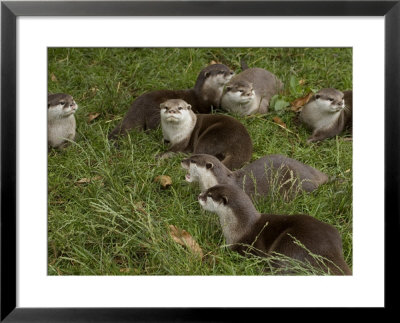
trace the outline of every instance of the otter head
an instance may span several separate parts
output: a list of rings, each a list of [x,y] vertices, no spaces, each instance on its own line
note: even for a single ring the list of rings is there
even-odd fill
[[[210,188],[198,196],[199,203],[203,208],[204,210],[215,213],[219,216],[221,226],[227,243],[235,243],[238,239],[251,230],[254,224],[261,216],[257,211],[249,197],[239,188],[237,186],[224,184],[226,185],[217,185]]]
[[[206,86],[216,87],[222,87],[230,81],[234,74],[235,73],[226,66],[227,65],[221,64],[212,64],[203,69],[200,74],[197,80],[201,79],[204,84],[208,84]]]
[[[224,86],[229,82],[234,74],[235,73],[226,66],[227,65],[221,64],[212,64],[203,69],[200,73],[195,84],[194,89],[203,100],[208,102],[215,107],[219,106],[219,104]]]
[[[54,94],[48,94],[48,119],[50,120],[64,118],[74,114],[78,108],[78,106],[71,95],[66,94],[62,93],[58,93]]]
[[[230,99],[231,100],[238,104],[246,104],[254,99],[255,95],[255,91],[254,91],[252,83],[245,81],[236,81],[238,82],[233,81],[233,82],[228,83],[225,89],[225,95],[227,95]]]
[[[191,105],[184,101],[185,100],[177,99],[172,99],[164,102],[160,104],[160,108],[161,118],[164,121],[174,123],[178,123],[182,121],[182,120],[186,120],[189,116],[191,111]]]
[[[181,161],[181,166],[188,171],[184,179],[188,182],[199,182],[200,188],[203,191],[215,185],[228,183],[229,181],[233,181],[232,177],[233,173],[215,157],[211,155],[203,154],[198,154],[190,156],[190,157]]]
[[[327,88],[321,90],[316,93],[314,97],[315,101],[318,105],[318,106],[323,112],[330,113],[335,113],[345,108],[344,95],[344,93],[338,90],[331,88]]]

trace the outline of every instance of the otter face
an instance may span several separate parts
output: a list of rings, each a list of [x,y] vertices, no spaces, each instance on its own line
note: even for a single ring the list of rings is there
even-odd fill
[[[335,113],[345,108],[344,95],[342,92],[335,89],[323,89],[316,93],[315,97],[315,101],[318,105],[319,108],[323,111],[327,113]]]
[[[48,97],[48,119],[51,120],[68,117],[74,114],[78,108],[78,106],[71,95],[59,93],[57,94],[50,94]]]
[[[202,193],[198,196],[199,204],[207,211],[219,214],[222,213],[229,213],[230,209],[227,205],[228,203],[228,197],[214,190],[215,186]]]
[[[189,158],[182,160],[181,165],[184,169],[189,170],[185,177],[186,182],[199,182],[202,191],[203,191],[213,186],[219,184],[213,172],[214,164],[213,159],[218,160],[212,156],[198,155],[194,155]]]
[[[231,100],[237,103],[244,104],[245,104],[253,100],[255,96],[255,92],[251,83],[245,82],[241,82],[236,84],[235,83],[226,85],[226,91],[225,95],[227,95],[230,99]]]
[[[173,100],[168,100],[160,104],[160,107],[161,119],[165,121],[174,123],[178,123],[182,120],[188,118],[190,113],[189,111],[191,110],[191,105],[182,100],[176,99],[171,99]]]
[[[204,79],[203,91],[207,91],[210,89],[218,90],[222,91],[224,86],[230,81],[234,74],[228,67],[222,64],[215,64],[209,66],[202,71],[202,75]]]

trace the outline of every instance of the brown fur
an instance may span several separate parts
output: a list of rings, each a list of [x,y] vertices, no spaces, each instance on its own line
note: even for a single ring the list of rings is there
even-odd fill
[[[261,214],[256,210],[249,197],[237,187],[232,185],[217,185],[199,195],[199,199],[205,200],[207,196],[211,196],[214,201],[223,204],[232,210],[237,222],[234,230],[224,232],[226,240],[231,240],[227,235],[238,237],[229,248],[242,254],[251,253],[263,257],[267,257],[276,253],[305,262],[309,262],[316,267],[320,266],[306,250],[293,241],[298,241],[314,254],[319,255],[330,260],[324,262],[327,268],[323,265],[321,268],[334,275],[351,275],[351,271],[344,259],[340,234],[336,228],[307,215],[285,215]],[[284,265],[277,263],[278,267]]]
[[[327,175],[312,167],[304,164],[296,160],[280,155],[269,155],[262,157],[240,169],[233,172],[228,169],[213,156],[202,154],[197,154],[183,160],[182,163],[185,168],[189,170],[189,163],[194,163],[201,167],[206,167],[216,177],[218,184],[233,184],[243,189],[248,196],[255,197],[268,196],[274,187],[278,188],[281,195],[288,199],[293,197],[300,191],[311,192],[329,180]]]
[[[204,114],[198,114],[195,126],[190,136],[183,141],[170,147],[169,152],[178,152],[180,151],[188,153],[213,155],[219,160],[229,169],[235,169],[240,167],[246,162],[250,160],[252,153],[252,141],[245,127],[238,121],[230,116],[214,114],[210,115]]]
[[[340,111],[337,119],[328,125],[323,127],[319,127],[319,128],[312,124],[307,124],[313,131],[312,136],[309,137],[308,142],[312,142],[321,141],[338,135],[347,129],[352,129],[352,90],[343,92],[346,108]],[[305,113],[307,113],[307,105],[315,101],[316,96],[319,92],[307,103],[307,104],[303,109],[300,114],[300,120],[305,121],[302,120]],[[328,88],[324,90],[329,90]]]
[[[214,64],[203,69],[200,73],[195,84],[194,88],[183,90],[159,90],[143,94],[136,99],[132,104],[121,123],[115,127],[113,131],[109,134],[109,139],[114,139],[119,136],[124,136],[129,130],[134,129],[144,131],[157,128],[160,124],[160,117],[159,108],[161,103],[171,99],[182,99],[191,105],[195,113],[211,113],[212,107],[217,108],[220,103],[220,95],[216,89],[204,89],[203,86],[208,78],[216,75],[221,72],[228,77],[234,73],[228,67],[222,64]],[[207,99],[204,98],[206,94]]]

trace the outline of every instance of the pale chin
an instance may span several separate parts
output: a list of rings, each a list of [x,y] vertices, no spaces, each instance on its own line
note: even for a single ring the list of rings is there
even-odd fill
[[[166,119],[166,121],[171,122],[178,122],[181,120],[179,119],[171,116],[167,116]]]

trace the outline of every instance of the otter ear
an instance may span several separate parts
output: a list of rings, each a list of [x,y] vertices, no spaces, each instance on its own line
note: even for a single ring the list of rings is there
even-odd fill
[[[205,72],[205,75],[204,73],[205,78],[208,78],[209,77],[211,73],[209,72]]]
[[[320,97],[321,96],[317,94],[316,96],[315,94],[315,99],[319,99]]]
[[[228,202],[228,197],[226,196],[222,196],[222,201],[225,206]]]
[[[187,106],[188,111],[189,110],[191,110],[191,106],[192,107],[189,103]]]
[[[232,89],[232,87],[231,86],[227,86],[226,89],[226,91],[231,91]]]
[[[212,163],[208,162],[206,164],[206,169],[210,169],[213,168],[214,165]]]
[[[165,102],[164,102],[160,104],[160,109],[163,109],[165,106]]]

